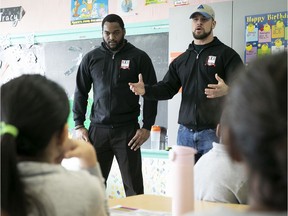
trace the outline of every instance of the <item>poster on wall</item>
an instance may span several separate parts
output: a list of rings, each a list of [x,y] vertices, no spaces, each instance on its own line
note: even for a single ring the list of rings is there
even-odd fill
[[[108,0],[71,0],[71,25],[89,23],[93,23],[102,21],[102,20],[108,13]]]
[[[2,8],[0,8],[0,22],[13,22],[13,26],[16,27],[18,23],[18,21],[20,21],[25,14],[25,11],[22,6],[17,6],[19,7]]]
[[[271,13],[264,14],[245,16],[245,41],[246,45],[245,50],[245,63],[247,64],[253,59],[260,56],[267,55],[283,51],[283,50],[287,49],[288,32],[287,21],[287,11],[283,12]]]
[[[118,14],[121,14],[121,16],[130,15],[136,15],[138,14],[137,10],[138,0],[118,0]]]
[[[145,0],[145,5],[156,4],[167,3],[167,0]]]

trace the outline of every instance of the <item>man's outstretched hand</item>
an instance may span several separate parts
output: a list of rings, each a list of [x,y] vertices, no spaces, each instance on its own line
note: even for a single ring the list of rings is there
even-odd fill
[[[130,89],[135,95],[139,95],[141,96],[145,94],[145,89],[143,80],[142,75],[143,74],[139,74],[138,77],[139,79],[138,83],[128,83],[129,87],[130,85]]]
[[[227,94],[228,94],[229,87],[226,84],[223,79],[222,79],[217,75],[219,74],[215,74],[215,79],[219,82],[216,84],[208,84],[207,88],[205,88],[205,93],[208,99],[209,98],[214,98],[221,97]]]

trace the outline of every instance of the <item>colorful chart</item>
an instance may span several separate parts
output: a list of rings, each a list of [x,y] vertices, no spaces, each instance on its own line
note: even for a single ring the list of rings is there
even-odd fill
[[[267,55],[283,51],[283,50],[287,49],[288,30],[287,23],[287,11],[285,12],[269,13],[265,14],[245,16],[245,40],[246,44],[245,51],[245,63],[247,64],[253,59],[260,56]]]

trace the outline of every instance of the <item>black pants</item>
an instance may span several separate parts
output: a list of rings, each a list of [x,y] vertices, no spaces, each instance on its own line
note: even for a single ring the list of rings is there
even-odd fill
[[[107,128],[95,126],[90,126],[89,131],[89,139],[93,144],[96,150],[97,156],[105,182],[107,181],[112,164],[114,156],[115,156],[119,166],[122,179],[126,196],[130,196],[144,193],[143,181],[142,170],[142,164],[141,153],[140,148],[136,151],[130,149],[128,145],[129,142],[135,134],[137,129],[139,128],[139,124],[122,127],[114,128]]]

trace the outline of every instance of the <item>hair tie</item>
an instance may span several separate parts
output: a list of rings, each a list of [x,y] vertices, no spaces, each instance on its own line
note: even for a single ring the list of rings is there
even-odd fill
[[[13,136],[13,137],[17,137],[18,133],[18,129],[14,126],[10,124],[6,124],[5,122],[0,122],[0,136],[4,135],[5,134],[9,134]]]

